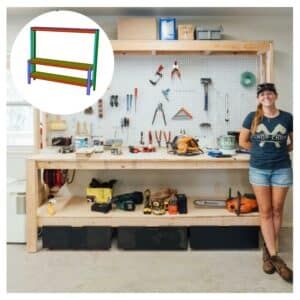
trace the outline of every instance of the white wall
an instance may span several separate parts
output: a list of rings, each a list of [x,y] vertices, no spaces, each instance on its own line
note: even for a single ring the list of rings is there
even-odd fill
[[[277,85],[280,96],[278,106],[284,110],[292,111],[292,18],[288,16],[230,16],[177,17],[178,22],[186,22],[207,25],[223,25],[226,39],[255,40],[273,40],[275,49],[275,82]],[[112,171],[108,173],[94,172],[91,173],[86,171],[76,176],[74,184],[70,188],[71,193],[81,194],[92,175],[102,179],[116,178],[120,181],[116,188],[116,192],[128,191],[132,189],[140,189],[147,186],[160,186],[167,185],[176,186],[180,192],[184,192],[190,195],[213,194],[221,195],[226,193],[228,186],[232,186],[234,191],[239,188],[244,192],[250,190],[246,171],[205,171],[184,173],[183,171],[177,172],[173,172],[165,171],[158,174],[153,171],[141,172],[125,171],[120,172]],[[26,15],[8,15],[8,52],[11,47],[14,39],[17,33],[25,23],[36,15],[32,12]],[[108,34],[111,39],[116,38],[116,27],[115,23],[116,17],[100,16],[91,16]],[[284,214],[284,226],[290,226],[292,223],[292,192],[290,191],[288,196]],[[8,156],[8,168],[16,164],[14,159]],[[18,162],[17,174],[24,173],[23,166]],[[202,102],[202,97],[200,96],[199,102]]]

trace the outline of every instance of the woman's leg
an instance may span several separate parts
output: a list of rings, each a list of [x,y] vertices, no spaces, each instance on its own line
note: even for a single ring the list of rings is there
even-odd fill
[[[274,227],[276,244],[278,243],[279,237],[280,228],[281,228],[283,212],[284,204],[288,190],[288,187],[286,187],[272,186],[272,199],[273,219]]]
[[[276,251],[275,232],[273,220],[272,197],[272,191],[270,186],[264,186],[252,185],[258,204],[260,216],[262,234],[268,250],[271,256],[276,255]]]

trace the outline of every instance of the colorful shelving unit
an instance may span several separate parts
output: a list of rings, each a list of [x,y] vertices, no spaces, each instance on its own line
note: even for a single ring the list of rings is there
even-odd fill
[[[95,91],[96,87],[97,66],[98,56],[99,34],[99,29],[75,28],[47,27],[31,27],[30,34],[30,58],[27,63],[27,80],[28,84],[31,84],[31,78],[50,81],[79,86],[86,87],[86,94],[90,95],[91,86]],[[36,55],[37,33],[39,31],[56,32],[71,33],[94,34],[93,64],[88,63],[76,62],[37,57]],[[86,78],[83,78],[57,74],[37,71],[36,68],[37,65],[51,66],[56,67],[79,70],[87,72],[86,74]]]

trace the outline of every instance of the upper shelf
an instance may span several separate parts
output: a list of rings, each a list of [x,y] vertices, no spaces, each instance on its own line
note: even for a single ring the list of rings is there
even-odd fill
[[[115,54],[187,54],[185,53],[194,54],[253,54],[255,55],[265,53],[272,48],[272,41],[247,41],[225,40],[213,41],[201,40],[189,40],[191,41],[183,40],[166,41],[158,40],[112,40],[111,42]]]

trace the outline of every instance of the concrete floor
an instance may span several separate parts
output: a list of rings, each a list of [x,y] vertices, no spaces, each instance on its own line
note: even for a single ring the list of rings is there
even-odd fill
[[[7,292],[293,292],[292,285],[282,280],[277,273],[270,275],[263,273],[261,266],[261,250],[241,251],[197,251],[193,250],[183,251],[128,251],[118,250],[115,243],[110,251],[56,251],[42,250],[33,255],[25,252],[25,245],[19,245],[9,244],[7,248]],[[292,267],[292,230],[284,229],[281,233],[281,257]]]

